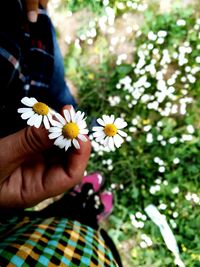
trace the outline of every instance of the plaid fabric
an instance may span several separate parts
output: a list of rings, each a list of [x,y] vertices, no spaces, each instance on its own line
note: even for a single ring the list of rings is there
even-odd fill
[[[75,105],[75,102],[69,91],[64,78],[64,66],[63,61],[56,39],[55,32],[50,19],[45,11],[40,9],[37,23],[28,23],[26,13],[21,4],[22,0],[7,0],[1,2],[0,15],[0,124],[5,126],[0,128],[0,138],[24,128],[26,124],[21,120],[20,116],[16,111],[21,105],[20,101],[22,97],[27,96],[35,97],[39,101],[44,102],[59,112],[60,108],[67,104]]]
[[[5,126],[0,128],[0,137],[2,137],[15,132],[26,126],[25,124],[21,119],[19,115],[16,111],[21,105],[21,98],[25,96],[32,96],[50,105],[52,99],[50,89],[50,84],[54,66],[54,53],[53,48],[52,25],[50,20],[47,15],[42,10],[40,13],[38,23],[31,25],[26,18],[26,14],[20,5],[20,1],[14,0],[3,1],[0,11],[0,95],[0,123]]]
[[[59,219],[54,217],[46,219],[37,218],[35,219],[26,217],[21,220],[15,217],[0,224],[0,267],[23,267],[34,266],[39,267],[46,266],[51,267],[55,266],[64,267],[68,266],[73,267],[105,267],[114,267],[118,266],[111,252],[98,232],[87,226],[83,225],[76,221],[71,221],[67,219]]]

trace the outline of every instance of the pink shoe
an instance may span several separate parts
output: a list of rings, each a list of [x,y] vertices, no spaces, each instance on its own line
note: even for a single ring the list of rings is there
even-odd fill
[[[100,173],[96,172],[95,172],[93,173],[92,173],[86,176],[84,176],[80,184],[76,185],[73,189],[72,194],[76,192],[79,193],[81,192],[82,188],[85,184],[91,184],[93,189],[90,190],[94,191],[90,193],[93,194],[94,192],[98,192],[104,183],[105,179]]]
[[[111,192],[107,191],[100,194],[100,199],[101,203],[104,207],[104,208],[103,212],[97,215],[97,218],[98,222],[99,222],[104,219],[108,217],[112,212],[113,208],[113,194]]]

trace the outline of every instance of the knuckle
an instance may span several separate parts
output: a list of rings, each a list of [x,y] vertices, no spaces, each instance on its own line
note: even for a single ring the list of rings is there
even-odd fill
[[[41,137],[38,131],[33,127],[28,127],[25,129],[24,136],[25,134],[24,142],[25,140],[24,145],[28,151],[35,152],[37,152],[41,150],[44,146],[43,141],[42,143]]]

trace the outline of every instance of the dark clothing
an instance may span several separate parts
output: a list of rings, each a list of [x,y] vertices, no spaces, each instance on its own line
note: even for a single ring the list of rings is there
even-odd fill
[[[46,103],[53,108],[58,111],[66,104],[70,104],[76,107],[76,102],[70,93],[64,79],[64,67],[58,45],[55,36],[55,31],[48,16],[44,10],[40,10],[37,23],[29,23],[25,13],[22,8],[21,2],[16,0],[7,0],[1,2],[0,15],[0,122],[1,126],[0,131],[0,137],[13,133],[26,126],[24,122],[17,113],[17,109],[23,105],[19,101],[25,96],[30,96],[34,97],[39,101]]]

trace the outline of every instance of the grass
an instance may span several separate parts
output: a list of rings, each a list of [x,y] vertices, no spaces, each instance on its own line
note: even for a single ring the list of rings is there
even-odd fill
[[[166,218],[176,238],[180,251],[181,257],[187,267],[200,266],[200,242],[199,238],[200,210],[199,187],[200,177],[199,173],[200,165],[199,152],[200,122],[199,118],[200,88],[199,76],[200,68],[200,21],[198,17],[198,9],[194,13],[192,8],[181,9],[181,2],[169,13],[160,14],[155,8],[157,1],[147,6],[145,1],[127,1],[112,1],[106,6],[99,1],[68,1],[68,8],[75,12],[87,8],[94,14],[91,18],[92,24],[82,24],[77,32],[78,46],[72,41],[65,59],[67,75],[76,85],[79,90],[80,107],[87,113],[88,124],[91,124],[94,118],[100,117],[104,114],[113,114],[117,117],[123,117],[128,123],[126,130],[128,138],[121,148],[111,152],[107,152],[92,139],[93,149],[88,167],[88,171],[100,170],[106,178],[106,189],[112,190],[115,196],[115,208],[106,227],[123,255],[125,266],[175,266],[173,254],[167,249],[157,226],[147,216],[144,210],[147,205],[154,204]],[[116,27],[115,22],[126,18],[126,14],[139,15],[143,15],[143,23],[131,30],[129,35],[125,37],[122,46],[132,45],[135,51],[122,57],[115,51],[116,47],[112,42],[116,33],[110,33],[109,29]],[[125,36],[126,28],[121,33],[121,37]],[[114,13],[113,21],[109,20]],[[149,237],[151,242],[144,241]],[[130,2],[135,3],[132,8]],[[104,15],[104,23],[101,21]]]

